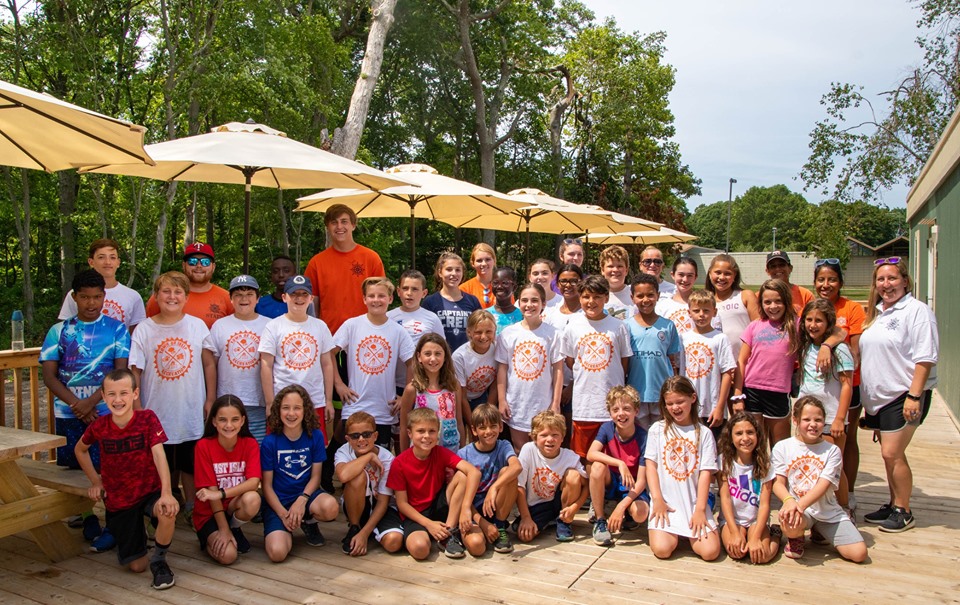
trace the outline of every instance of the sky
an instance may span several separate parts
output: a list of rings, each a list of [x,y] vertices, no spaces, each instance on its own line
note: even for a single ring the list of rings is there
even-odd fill
[[[601,20],[611,15],[623,31],[644,33],[666,31],[666,61],[676,68],[676,83],[670,98],[682,159],[702,182],[702,195],[686,200],[690,212],[700,204],[729,199],[729,178],[738,179],[733,186],[734,199],[751,187],[784,184],[816,204],[823,200],[818,191],[803,192],[799,172],[808,155],[809,133],[826,114],[819,101],[832,82],[859,83],[876,107],[882,100],[877,94],[893,87],[923,59],[916,42],[919,11],[907,0],[809,0],[791,3],[753,0],[674,0],[582,0]],[[899,187],[884,194],[880,201],[891,207],[904,207],[908,187]]]

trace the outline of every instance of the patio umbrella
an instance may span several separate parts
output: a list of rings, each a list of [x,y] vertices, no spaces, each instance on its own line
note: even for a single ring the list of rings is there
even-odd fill
[[[635,231],[616,234],[612,233],[591,233],[584,236],[589,242],[602,245],[619,244],[645,244],[668,243],[682,243],[697,239],[697,237],[677,230],[661,227],[660,231]]]
[[[309,189],[356,186],[376,189],[409,183],[404,179],[388,175],[376,169],[288,138],[284,132],[249,121],[245,123],[232,122],[212,129],[209,133],[148,145],[146,150],[156,162],[155,166],[110,164],[86,168],[80,171],[143,177],[166,181],[180,181],[245,184],[243,272],[249,272],[250,198],[251,186],[285,189]]]
[[[655,222],[610,212],[594,205],[576,204],[549,195],[537,189],[525,188],[511,191],[508,195],[518,201],[527,202],[527,206],[511,212],[507,215],[465,216],[458,219],[440,219],[457,227],[494,229],[504,231],[526,233],[526,260],[529,264],[529,232],[561,234],[580,233],[587,233],[594,230],[613,231],[635,230],[642,228],[654,230],[659,229],[660,224]]]
[[[509,196],[471,183],[441,175],[432,167],[422,164],[404,164],[386,169],[388,174],[401,176],[415,185],[391,187],[377,191],[350,189],[334,189],[299,198],[298,211],[324,212],[334,204],[344,204],[352,208],[359,217],[410,217],[411,249],[411,264],[415,263],[416,242],[415,237],[415,218],[422,218],[444,221],[446,217],[469,215],[502,215],[526,206],[525,202],[514,200]]]
[[[0,80],[0,164],[52,172],[91,164],[114,163],[153,163],[143,146],[144,127],[106,116],[52,97],[5,82]]]

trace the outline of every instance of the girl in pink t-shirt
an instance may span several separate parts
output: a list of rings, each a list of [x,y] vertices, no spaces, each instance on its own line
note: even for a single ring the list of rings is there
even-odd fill
[[[741,336],[742,343],[738,358],[738,372],[735,379],[734,392],[734,411],[744,410],[763,420],[769,442],[774,444],[783,439],[789,437],[790,395],[793,373],[796,365],[798,342],[796,313],[793,308],[790,287],[787,283],[780,280],[766,280],[757,292],[760,303],[760,319],[751,322]]]

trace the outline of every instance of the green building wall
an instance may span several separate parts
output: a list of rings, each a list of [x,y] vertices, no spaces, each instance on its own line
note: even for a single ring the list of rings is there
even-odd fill
[[[937,317],[939,333],[938,391],[956,418],[960,418],[960,272],[957,267],[960,260],[960,167],[957,167],[928,200],[910,219],[910,242],[911,274],[915,283],[914,292],[918,299],[930,303]],[[937,226],[936,247],[936,264],[933,271],[934,287],[930,285],[931,237],[933,224]]]

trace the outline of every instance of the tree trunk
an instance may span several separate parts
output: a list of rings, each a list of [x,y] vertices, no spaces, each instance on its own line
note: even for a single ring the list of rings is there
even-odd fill
[[[137,241],[138,237],[138,223],[145,185],[144,179],[135,179],[131,178],[132,190],[131,195],[133,202],[133,215],[131,227],[130,246],[128,253],[128,259],[129,271],[126,283],[127,287],[132,287],[136,276]]]
[[[350,159],[354,159],[358,150],[373,93],[381,70],[386,39],[394,20],[393,15],[397,0],[371,0],[370,8],[372,17],[366,48],[360,71],[351,100],[346,120],[342,128],[334,129],[332,152]]]
[[[563,64],[550,69],[546,73],[556,73],[563,76],[567,91],[564,97],[551,107],[548,114],[551,145],[551,156],[554,174],[554,195],[559,198],[564,198],[562,154],[562,131],[564,119],[567,111],[579,94],[576,90],[569,69]]]
[[[29,178],[26,169],[20,169],[21,181],[21,190],[19,196],[16,192],[11,169],[4,166],[3,171],[6,179],[8,192],[12,205],[14,223],[18,236],[23,289],[23,309],[26,321],[28,325],[32,322],[34,313],[34,296],[32,284],[31,267],[30,235],[31,223],[31,194]]]
[[[61,276],[62,292],[64,293],[68,290],[75,273],[75,237],[73,219],[73,214],[75,210],[79,181],[78,174],[70,169],[57,172],[58,183],[60,222]]]

